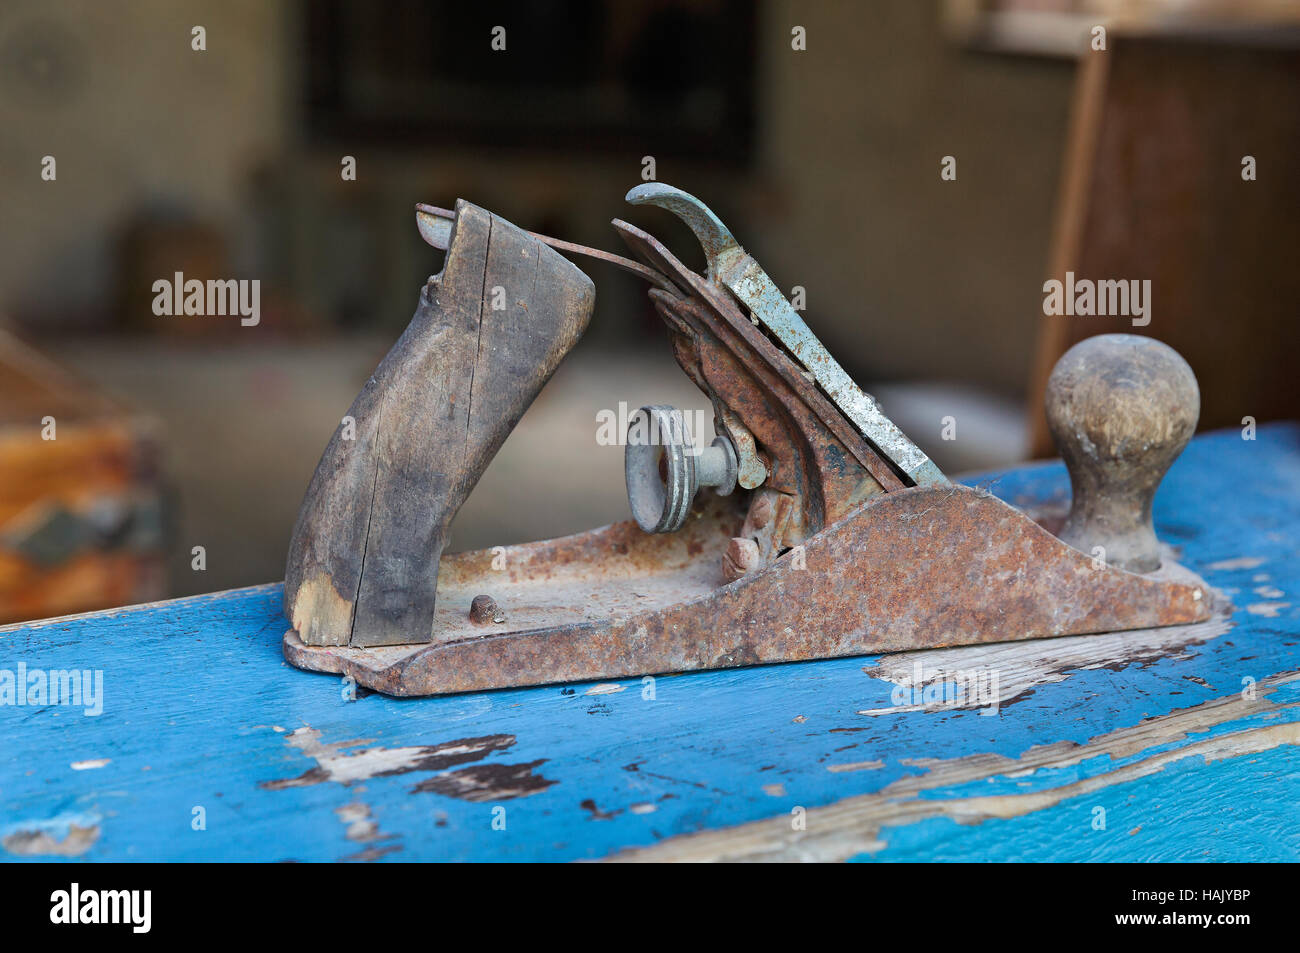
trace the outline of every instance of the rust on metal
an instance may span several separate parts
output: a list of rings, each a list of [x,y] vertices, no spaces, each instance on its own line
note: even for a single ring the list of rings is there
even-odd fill
[[[1021,512],[985,492],[957,485],[944,488],[913,488],[877,496],[803,544],[802,569],[792,569],[793,553],[727,584],[720,563],[738,527],[738,513],[718,497],[675,535],[649,535],[627,522],[561,539],[506,548],[507,581],[498,584],[498,597],[517,607],[505,625],[484,632],[450,610],[438,613],[431,644],[357,650],[305,646],[290,632],[285,639],[285,655],[297,666],[349,675],[366,687],[393,695],[419,695],[674,672],[1193,623],[1209,618],[1211,597],[1203,582],[1165,580],[1105,567],[1056,539]],[[445,557],[437,603],[447,606],[491,564],[491,550]]]

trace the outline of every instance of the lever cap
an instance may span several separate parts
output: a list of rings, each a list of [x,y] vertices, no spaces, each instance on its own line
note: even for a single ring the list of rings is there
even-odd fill
[[[1064,542],[1113,566],[1136,572],[1149,572],[1159,568],[1161,560],[1152,521],[1152,501],[1160,481],[1193,434],[1199,416],[1200,400],[1196,377],[1185,360],[1169,346],[1152,338],[1121,333],[1092,336],[1075,345],[1058,361],[1048,381],[1045,408],[1050,430],[1069,473],[1073,494],[1069,516],[1059,535]]]

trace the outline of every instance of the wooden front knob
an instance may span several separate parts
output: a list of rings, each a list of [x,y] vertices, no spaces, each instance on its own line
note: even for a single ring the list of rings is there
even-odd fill
[[[1190,366],[1174,349],[1152,338],[1120,333],[1090,337],[1072,347],[1057,363],[1048,381],[1045,410],[1050,430],[1069,473],[1073,494],[1070,514],[1059,535],[1064,542],[1111,565],[1134,572],[1150,572],[1160,567],[1159,547],[1152,523],[1152,502],[1159,482],[1194,433],[1200,410],[1199,388]]]

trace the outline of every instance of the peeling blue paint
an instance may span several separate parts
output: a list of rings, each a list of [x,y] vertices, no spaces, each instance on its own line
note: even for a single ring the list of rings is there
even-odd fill
[[[858,658],[657,678],[654,701],[643,699],[641,679],[620,680],[625,692],[584,697],[588,684],[400,701],[371,694],[349,703],[339,679],[295,670],[280,658],[281,594],[278,584],[0,632],[0,664],[104,670],[104,713],[92,718],[70,708],[0,707],[0,830],[43,829],[69,815],[100,817],[100,836],[80,860],[337,860],[373,847],[401,847],[380,860],[598,858],[620,849],[828,805],[924,772],[906,761],[995,753],[1014,759],[1035,745],[1088,739],[1243,690],[1242,679],[1300,670],[1300,426],[1275,424],[1247,443],[1234,431],[1199,437],[1176,464],[1155,502],[1157,528],[1184,547],[1183,560],[1215,585],[1238,588],[1233,631],[1187,650],[1187,656],[1074,673],[1061,682],[1044,683],[991,719],[969,710],[862,717],[861,709],[889,707],[892,685],[862,672],[874,659]],[[1208,764],[1194,755],[1149,776],[1018,818],[965,825],[938,819],[886,831],[887,847],[871,859],[1295,860],[1300,854],[1300,755],[1288,746]],[[300,776],[318,764],[286,739],[304,725],[319,731],[322,744],[364,739],[345,751],[431,745],[490,735],[513,735],[514,743],[465,765],[525,765],[554,784],[525,796],[480,802],[412,789],[435,772],[417,770],[342,784],[330,781],[270,791],[262,783]],[[1300,717],[1288,711],[1256,714],[1124,759],[1088,758],[1075,766],[929,791],[931,799],[1038,790],[1105,773],[1136,759],[1213,735]],[[1068,484],[1059,464],[1004,473],[989,489],[1012,502],[1066,497]],[[383,841],[357,842],[335,811],[356,801],[366,805]],[[1272,618],[1247,611],[1262,572],[1290,605]],[[1300,684],[1290,683],[1268,696],[1277,705],[1300,700]],[[1245,556],[1264,560],[1253,568],[1210,569],[1211,564]],[[877,760],[881,767],[832,773],[827,765]],[[1090,829],[1096,805],[1107,809],[1107,831]],[[107,758],[109,764],[76,772],[71,762]],[[505,830],[493,829],[494,808],[505,808]],[[206,830],[195,830],[195,807],[202,807]]]

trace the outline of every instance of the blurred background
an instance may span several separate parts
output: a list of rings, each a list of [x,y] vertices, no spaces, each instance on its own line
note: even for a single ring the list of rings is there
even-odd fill
[[[621,198],[646,172],[704,198],[785,290],[804,288],[808,324],[896,421],[949,473],[991,468],[1050,453],[1041,422],[1041,385],[1056,356],[1084,335],[1120,328],[1158,335],[1185,353],[1202,382],[1204,428],[1297,416],[1294,365],[1300,118],[1295,4],[1017,0],[535,2],[174,0],[6,0],[0,25],[0,622],[279,580],[293,519],[321,451],[361,385],[410,319],[420,287],[442,260],[416,233],[412,205],[467,199],[529,229],[622,253],[608,220],[627,217],[700,268],[701,250],[667,213],[627,207]],[[640,282],[607,266],[580,261],[599,289],[592,327],[507,443],[453,525],[453,550],[569,533],[627,516],[620,447],[597,444],[597,412],[654,403],[708,407],[675,364]],[[1153,280],[1151,326],[1043,314],[1043,281],[1070,268],[1082,277]],[[260,323],[244,328],[236,316],[155,316],[152,284],[179,271],[187,278],[260,280]],[[505,50],[493,49],[493,27],[504,26]]]

